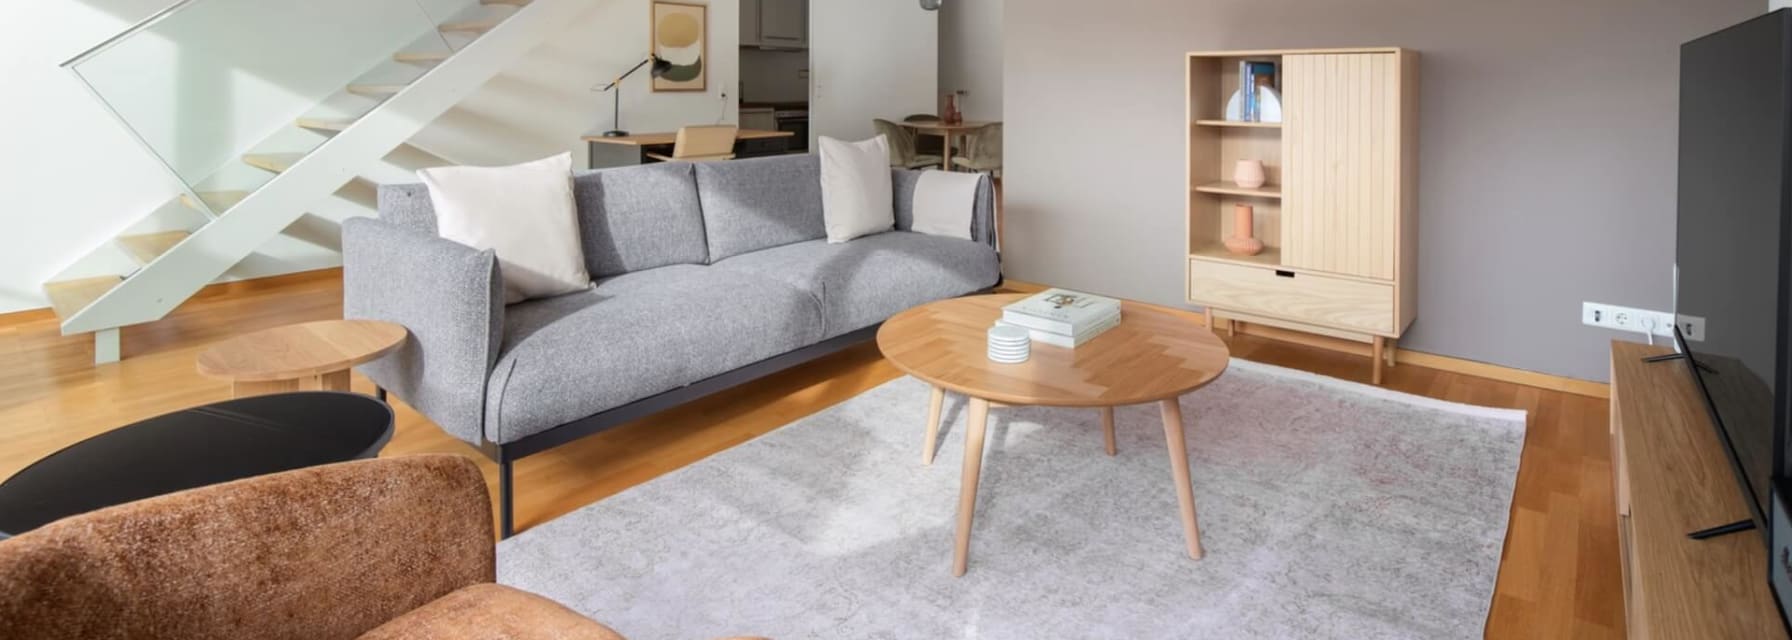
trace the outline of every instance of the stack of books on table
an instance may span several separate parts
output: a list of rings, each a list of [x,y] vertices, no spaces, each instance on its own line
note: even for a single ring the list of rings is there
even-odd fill
[[[1062,289],[1052,288],[1003,307],[1003,316],[996,324],[1016,327],[1028,330],[1031,340],[1061,347],[1074,348],[1119,325],[1121,318],[1120,300]]]

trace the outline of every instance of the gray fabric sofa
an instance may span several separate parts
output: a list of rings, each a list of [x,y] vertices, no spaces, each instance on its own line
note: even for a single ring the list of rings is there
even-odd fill
[[[702,164],[668,163],[602,170],[573,178],[586,265],[596,284],[587,291],[506,306],[495,256],[438,237],[428,192],[420,185],[387,185],[379,190],[379,219],[350,219],[343,228],[345,317],[388,320],[409,327],[412,339],[395,355],[362,367],[361,371],[461,440],[473,443],[499,462],[503,531],[510,534],[511,461],[870,339],[883,319],[918,304],[990,289],[1001,279],[993,232],[993,191],[987,179],[978,187],[970,241],[908,232],[918,171],[893,170],[896,229],[836,245],[825,242],[817,157],[805,155]]]

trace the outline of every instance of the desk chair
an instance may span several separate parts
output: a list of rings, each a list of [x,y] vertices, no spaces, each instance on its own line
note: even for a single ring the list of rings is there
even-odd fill
[[[733,150],[736,142],[738,127],[731,125],[715,125],[713,126],[693,126],[681,127],[676,134],[674,150],[671,156],[648,153],[648,157],[663,161],[672,161],[703,162],[729,160],[735,157]]]

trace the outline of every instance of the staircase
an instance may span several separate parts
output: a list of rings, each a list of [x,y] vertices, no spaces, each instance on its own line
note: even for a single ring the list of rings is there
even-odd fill
[[[430,33],[409,44],[394,39],[387,64],[413,68],[411,76],[395,81],[388,70],[371,79],[356,78],[336,94],[322,98],[311,112],[289,120],[265,139],[197,179],[176,169],[175,152],[157,148],[153,124],[136,123],[115,108],[114,113],[180,182],[182,192],[43,287],[65,335],[93,333],[96,364],[119,360],[119,327],[158,320],[203,288],[271,244],[297,243],[325,253],[340,251],[338,221],[346,216],[369,214],[376,185],[364,178],[395,156],[428,157],[404,144],[412,136],[590,6],[587,0],[463,0],[466,15],[418,27]],[[169,37],[185,11],[222,11],[216,6],[256,0],[186,0],[66,64],[109,106],[118,101],[92,78],[104,78],[97,58],[127,38]],[[409,173],[387,169],[382,177],[408,180]],[[422,4],[386,7],[391,13],[423,8]],[[366,6],[420,0],[367,0]],[[455,0],[423,0],[438,8]],[[431,156],[424,164],[446,164]]]

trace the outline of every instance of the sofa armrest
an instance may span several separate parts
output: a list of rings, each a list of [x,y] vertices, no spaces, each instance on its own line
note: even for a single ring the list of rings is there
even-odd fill
[[[970,235],[973,240],[987,244],[992,248],[996,247],[995,218],[995,192],[992,178],[987,174],[982,174],[974,198]],[[898,168],[892,169],[895,222],[897,230],[910,230],[913,221],[914,191],[922,171]]]
[[[443,430],[473,445],[482,442],[487,382],[499,350],[503,324],[503,292],[496,255],[381,221],[357,217],[344,222],[343,235],[344,318],[384,320],[406,326],[411,337],[398,352],[358,368],[366,375],[435,422]]]

